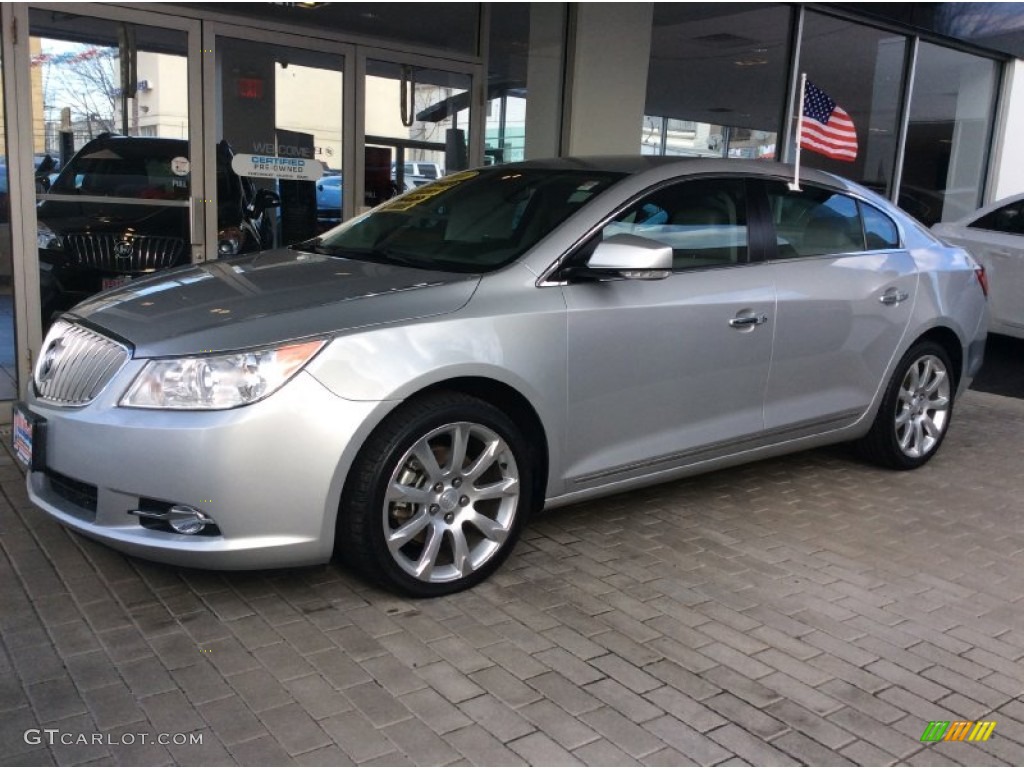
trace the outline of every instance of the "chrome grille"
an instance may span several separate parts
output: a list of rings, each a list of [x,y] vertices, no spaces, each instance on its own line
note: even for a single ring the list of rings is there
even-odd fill
[[[83,405],[92,401],[130,358],[129,350],[120,344],[85,328],[62,321],[56,321],[47,335],[40,358],[36,364],[33,377],[37,396],[41,399],[56,405]]]
[[[118,234],[101,234],[73,233],[65,236],[65,247],[75,264],[111,272],[128,274],[153,271],[174,266],[181,262],[187,249],[183,239],[178,237],[141,235],[128,238]]]

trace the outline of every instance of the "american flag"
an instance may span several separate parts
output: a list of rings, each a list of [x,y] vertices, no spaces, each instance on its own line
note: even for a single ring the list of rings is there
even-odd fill
[[[856,158],[858,145],[854,124],[848,113],[823,91],[807,80],[805,89],[800,147],[820,153],[837,160],[853,162]]]

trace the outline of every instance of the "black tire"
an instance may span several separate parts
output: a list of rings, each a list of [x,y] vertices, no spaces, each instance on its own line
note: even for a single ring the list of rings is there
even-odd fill
[[[513,549],[533,499],[533,458],[528,444],[516,424],[500,410],[478,398],[455,392],[437,392],[408,402],[384,420],[361,449],[347,479],[338,515],[335,552],[348,564],[367,577],[414,597],[433,597],[464,590],[484,580],[500,566]],[[463,445],[461,466],[455,466],[459,443]]]
[[[956,378],[948,353],[939,343],[923,340],[911,347],[899,362],[887,387],[878,412],[868,434],[856,443],[859,453],[869,461],[884,467],[900,470],[916,469],[929,461],[938,450],[947,433],[952,418]]]

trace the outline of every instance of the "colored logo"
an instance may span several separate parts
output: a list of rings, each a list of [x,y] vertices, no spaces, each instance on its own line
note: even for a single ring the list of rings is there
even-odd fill
[[[996,725],[996,721],[930,721],[924,731],[920,740],[924,742],[953,741],[969,741],[973,742],[986,741],[990,738]]]

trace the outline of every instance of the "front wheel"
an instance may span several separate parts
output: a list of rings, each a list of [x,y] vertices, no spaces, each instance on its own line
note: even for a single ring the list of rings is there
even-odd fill
[[[367,441],[353,466],[339,512],[337,546],[342,557],[366,575],[416,597],[438,596],[466,589],[490,575],[511,552],[528,509],[532,493],[532,460],[527,443],[514,423],[498,409],[476,398],[453,392],[436,394],[411,402],[391,415]]]
[[[946,435],[952,415],[955,383],[948,354],[940,344],[926,341],[914,345],[901,359],[888,386],[870,431],[858,444],[860,451],[867,459],[883,466],[903,470],[914,469],[923,465],[934,456]]]

